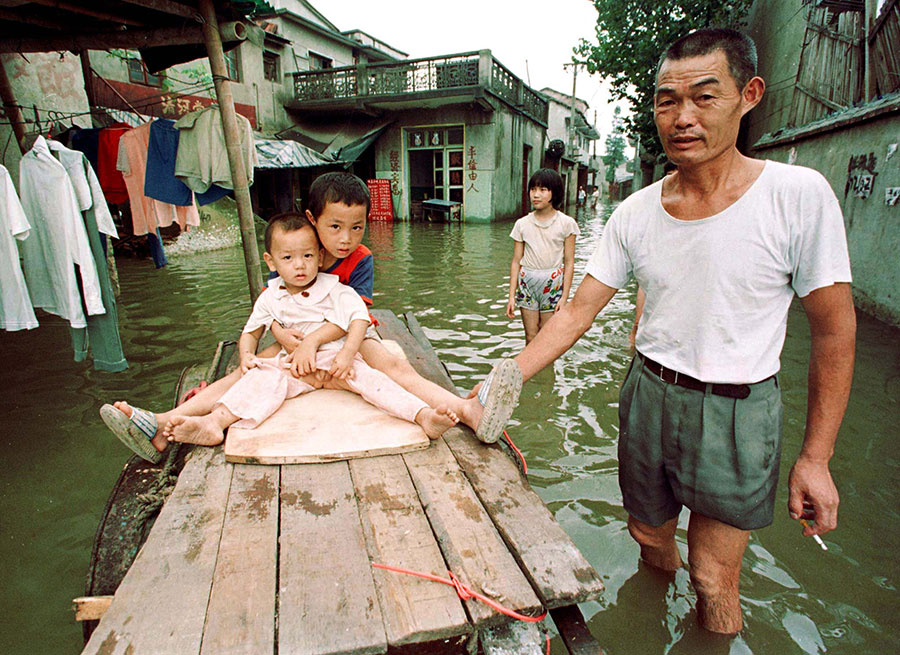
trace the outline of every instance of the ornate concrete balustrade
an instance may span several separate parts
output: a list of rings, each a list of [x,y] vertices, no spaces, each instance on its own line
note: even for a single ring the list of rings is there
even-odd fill
[[[427,58],[364,64],[353,66],[293,73],[294,97],[290,105],[299,108],[339,108],[350,103],[359,107],[370,105],[386,106],[390,102],[408,102],[415,99],[450,98],[457,96],[472,96],[474,100],[483,97],[485,91],[545,126],[548,115],[548,101],[540,94],[529,87],[492,56],[489,49],[458,54]]]

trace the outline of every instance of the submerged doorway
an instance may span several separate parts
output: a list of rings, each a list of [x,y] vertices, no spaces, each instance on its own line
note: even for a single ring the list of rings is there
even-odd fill
[[[436,126],[434,127],[410,128],[405,129],[408,155],[409,195],[409,215],[412,220],[420,220],[424,218],[422,204],[425,200],[440,199],[463,203],[464,161],[463,153],[464,131],[463,126]]]

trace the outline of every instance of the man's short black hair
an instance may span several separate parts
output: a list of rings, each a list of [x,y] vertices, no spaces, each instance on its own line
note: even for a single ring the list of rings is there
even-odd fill
[[[538,187],[543,187],[551,190],[551,203],[555,209],[560,209],[564,200],[563,193],[563,181],[561,176],[556,170],[549,168],[541,168],[534,173],[531,177],[528,184],[528,190]]]
[[[694,31],[672,43],[666,50],[660,59],[657,68],[657,76],[664,60],[676,60],[707,55],[719,51],[724,52],[729,65],[729,71],[740,91],[757,73],[757,53],[755,44],[750,37],[736,30],[725,28],[705,28]]]
[[[330,172],[321,175],[314,180],[310,187],[307,208],[315,219],[319,218],[328,203],[342,203],[348,206],[364,205],[368,216],[370,205],[370,196],[367,185],[357,176],[346,172]]]
[[[305,215],[299,212],[289,211],[272,216],[269,220],[264,235],[265,250],[271,254],[273,235],[276,229],[280,229],[285,232],[292,232],[307,227],[311,228],[316,236],[317,243],[319,240],[315,228]]]

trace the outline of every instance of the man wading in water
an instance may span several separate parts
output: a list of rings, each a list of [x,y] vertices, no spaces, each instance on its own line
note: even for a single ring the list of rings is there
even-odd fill
[[[766,85],[757,74],[754,42],[736,31],[697,30],[670,46],[658,66],[654,113],[659,136],[677,172],[627,198],[611,217],[574,298],[516,358],[524,379],[530,378],[573,345],[632,273],[647,297],[636,338],[637,353],[620,393],[619,477],[631,535],[640,545],[643,560],[669,572],[683,565],[674,537],[681,506],[689,507],[688,560],[701,625],[714,633],[736,633],[743,627],[738,592],[739,573],[750,530],[772,523],[781,444],[782,409],[778,377],[788,311],[794,294],[799,296],[811,328],[808,411],[803,446],[789,476],[789,511],[792,518],[814,521],[803,534],[823,534],[836,528],[838,495],[827,468],[849,395],[854,357],[855,315],[850,292],[850,268],[840,207],[826,180],[812,169],[747,158],[735,148],[741,117],[759,103]]]

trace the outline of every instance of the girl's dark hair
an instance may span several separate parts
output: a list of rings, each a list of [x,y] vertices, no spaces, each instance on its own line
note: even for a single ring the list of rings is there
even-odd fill
[[[368,216],[370,204],[370,196],[367,185],[358,177],[348,172],[330,172],[321,175],[314,180],[310,187],[307,208],[316,220],[320,217],[328,203],[342,203],[348,206],[364,205]]]
[[[550,190],[552,194],[551,203],[555,209],[560,209],[564,201],[563,180],[560,174],[555,170],[548,168],[541,168],[534,173],[531,177],[528,184],[528,190],[538,187],[544,187]]]
[[[306,227],[310,227],[315,235],[318,243],[318,235],[314,227],[304,214],[298,212],[290,211],[272,216],[269,220],[264,234],[265,251],[271,253],[273,234],[276,228],[280,229],[286,232],[292,232]]]

